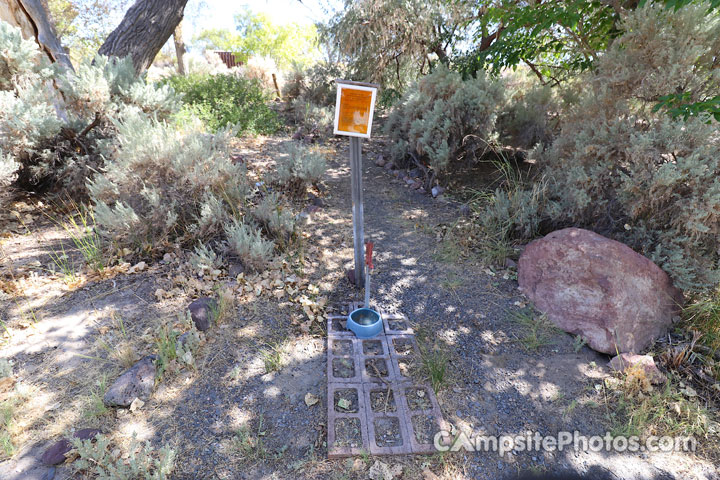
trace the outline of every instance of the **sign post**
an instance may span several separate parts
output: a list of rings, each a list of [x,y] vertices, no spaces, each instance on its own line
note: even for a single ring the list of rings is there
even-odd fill
[[[337,94],[334,127],[334,134],[350,137],[351,191],[352,199],[353,233],[355,280],[356,284],[360,289],[364,284],[364,234],[362,174],[362,161],[361,138],[370,138],[372,125],[372,121],[378,85],[374,84],[341,80],[336,80],[337,88]]]

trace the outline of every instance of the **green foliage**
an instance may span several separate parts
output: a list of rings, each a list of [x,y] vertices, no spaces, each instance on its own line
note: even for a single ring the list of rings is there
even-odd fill
[[[407,165],[412,157],[426,161],[436,174],[446,173],[456,161],[463,157],[467,160],[477,156],[476,152],[486,150],[493,138],[496,119],[504,101],[504,91],[502,85],[487,78],[481,74],[476,78],[465,80],[457,73],[442,67],[420,79],[416,85],[411,87],[393,111],[385,124],[385,133],[390,136],[392,145],[391,154],[396,164],[400,166]]]
[[[166,446],[155,452],[147,442],[139,442],[134,434],[127,453],[127,458],[123,458],[120,451],[111,449],[110,439],[104,435],[98,435],[93,439],[85,440],[73,439],[73,445],[80,457],[74,464],[77,471],[95,474],[99,480],[166,480],[173,471],[176,455],[175,451]]]
[[[256,133],[269,134],[275,132],[280,126],[276,113],[268,107],[267,103],[271,98],[263,89],[258,81],[248,79],[238,75],[230,74],[204,75],[196,74],[182,76],[177,75],[165,79],[163,83],[171,86],[177,92],[182,94],[185,102],[192,113],[197,115],[213,132],[233,124],[240,133]]]
[[[562,118],[560,135],[548,149],[539,148],[531,155],[542,168],[547,179],[544,201],[532,205],[533,194],[526,193],[528,199],[499,213],[498,209],[488,211],[489,216],[510,219],[518,210],[539,211],[535,222],[522,221],[537,225],[541,218],[549,218],[553,227],[571,225],[587,227],[626,243],[665,269],[681,289],[696,291],[716,285],[719,280],[720,186],[716,173],[720,168],[720,135],[716,124],[705,117],[690,117],[685,121],[657,112],[653,107],[662,96],[682,84],[694,99],[719,90],[720,80],[714,72],[715,53],[720,47],[720,15],[707,13],[707,4],[688,5],[676,12],[651,4],[627,15],[621,26],[624,33],[597,62],[597,71],[586,79],[587,88],[579,104]],[[527,239],[533,232],[513,230],[513,234]]]
[[[524,63],[530,65],[543,82],[557,83],[580,71],[589,69],[598,58],[598,53],[606,49],[618,32],[616,28],[617,14],[607,2],[579,0],[569,0],[558,2],[518,2],[511,0],[503,0],[481,10],[476,22],[477,28],[474,36],[478,47],[460,60],[460,69],[467,74],[474,74],[485,67],[497,76],[503,69]],[[489,48],[484,42],[496,38]]]
[[[221,29],[210,29],[202,32],[194,39],[206,48],[217,49],[233,52],[239,61],[246,63],[252,57],[258,56],[272,58],[280,68],[285,69],[290,67],[292,63],[308,64],[319,56],[319,51],[317,47],[317,31],[315,26],[311,24],[292,23],[280,25],[272,21],[269,15],[262,13],[254,13],[247,9],[235,16],[236,33]]]
[[[277,159],[277,168],[274,179],[276,183],[280,184],[291,193],[297,195],[304,194],[307,186],[318,183],[327,168],[326,159],[324,155],[306,146],[299,142],[292,142],[284,146],[283,151]]]

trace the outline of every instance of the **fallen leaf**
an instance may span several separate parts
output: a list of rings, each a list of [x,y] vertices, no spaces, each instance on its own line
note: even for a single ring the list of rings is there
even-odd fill
[[[320,400],[317,396],[309,392],[305,395],[304,399],[305,403],[308,407],[310,407],[318,403]]]
[[[350,408],[351,404],[352,403],[348,400],[344,398],[340,398],[337,403],[338,407],[344,409],[344,410],[348,410]]]

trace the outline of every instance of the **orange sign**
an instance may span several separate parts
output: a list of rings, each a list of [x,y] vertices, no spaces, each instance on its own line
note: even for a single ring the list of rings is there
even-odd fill
[[[376,88],[370,87],[338,83],[338,95],[336,107],[335,130],[335,134],[355,136],[369,138],[371,128]]]

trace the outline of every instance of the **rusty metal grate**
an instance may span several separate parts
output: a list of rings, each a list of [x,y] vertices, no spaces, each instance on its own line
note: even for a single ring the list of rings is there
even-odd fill
[[[421,359],[412,327],[405,316],[381,312],[385,332],[371,339],[357,339],[346,327],[346,315],[333,315],[327,319],[328,441],[328,458],[336,458],[369,453],[375,455],[414,454],[427,454],[436,452],[433,444],[435,435],[439,430],[448,430],[432,388],[424,382],[419,382],[413,374],[420,366]],[[349,305],[350,311],[363,305],[357,302]]]

